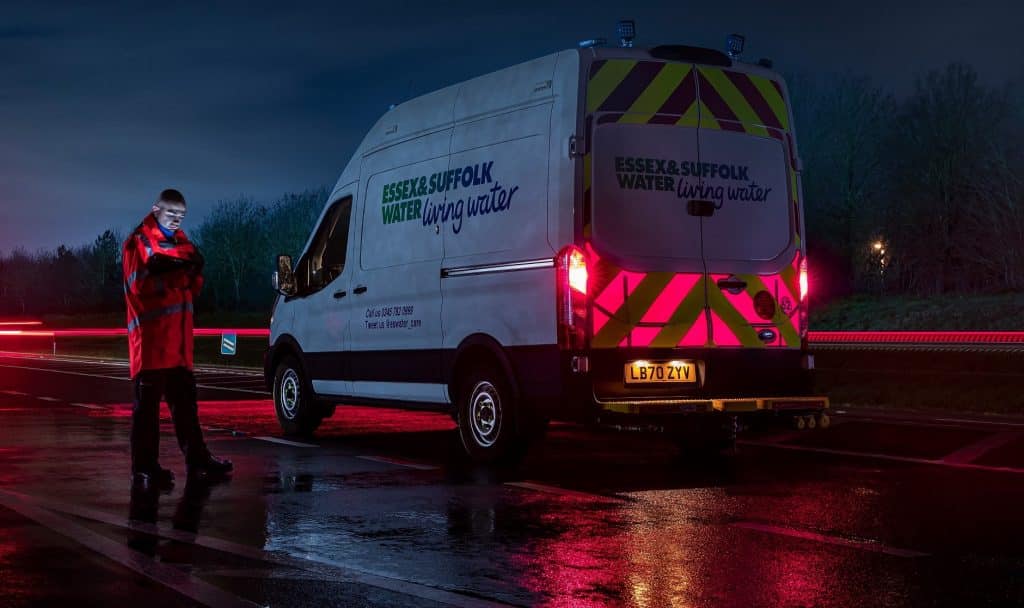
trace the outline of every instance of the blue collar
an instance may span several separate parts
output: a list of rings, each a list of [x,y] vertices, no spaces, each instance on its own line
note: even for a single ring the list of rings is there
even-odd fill
[[[169,240],[173,240],[173,237],[176,231],[168,229],[163,226],[157,222],[158,227],[165,237]]]

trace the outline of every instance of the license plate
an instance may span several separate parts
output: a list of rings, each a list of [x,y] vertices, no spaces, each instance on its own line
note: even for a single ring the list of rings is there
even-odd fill
[[[667,383],[696,383],[696,369],[693,362],[687,361],[653,362],[640,360],[626,363],[624,368],[625,384]]]

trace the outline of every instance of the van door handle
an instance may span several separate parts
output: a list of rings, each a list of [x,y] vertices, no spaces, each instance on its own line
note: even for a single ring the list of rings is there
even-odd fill
[[[358,295],[359,294],[365,293],[367,291],[367,287],[365,286],[358,286],[353,289],[354,293]]]
[[[747,288],[747,283],[743,280],[732,278],[725,278],[723,279],[719,279],[716,284],[721,289],[737,294]]]
[[[343,290],[339,291],[336,291],[332,296],[336,299],[340,299],[346,296],[347,292]]]

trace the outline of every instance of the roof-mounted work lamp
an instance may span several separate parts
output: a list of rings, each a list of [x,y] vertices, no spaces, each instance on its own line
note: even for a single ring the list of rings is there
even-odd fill
[[[743,51],[745,43],[745,36],[737,34],[732,34],[727,37],[726,47],[726,51],[729,57],[733,59],[738,58]]]
[[[635,22],[634,20],[620,20],[617,25],[617,33],[620,43],[620,47],[627,48],[632,48],[636,33]]]

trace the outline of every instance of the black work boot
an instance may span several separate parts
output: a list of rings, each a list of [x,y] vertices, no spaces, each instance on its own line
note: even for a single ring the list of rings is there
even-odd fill
[[[132,488],[141,491],[148,491],[152,490],[169,491],[173,488],[175,476],[172,471],[158,466],[152,470],[135,471],[132,475]]]
[[[187,469],[189,479],[198,481],[207,480],[211,481],[227,478],[233,469],[233,463],[229,460],[220,460],[208,454],[204,458],[193,463],[189,463]]]

